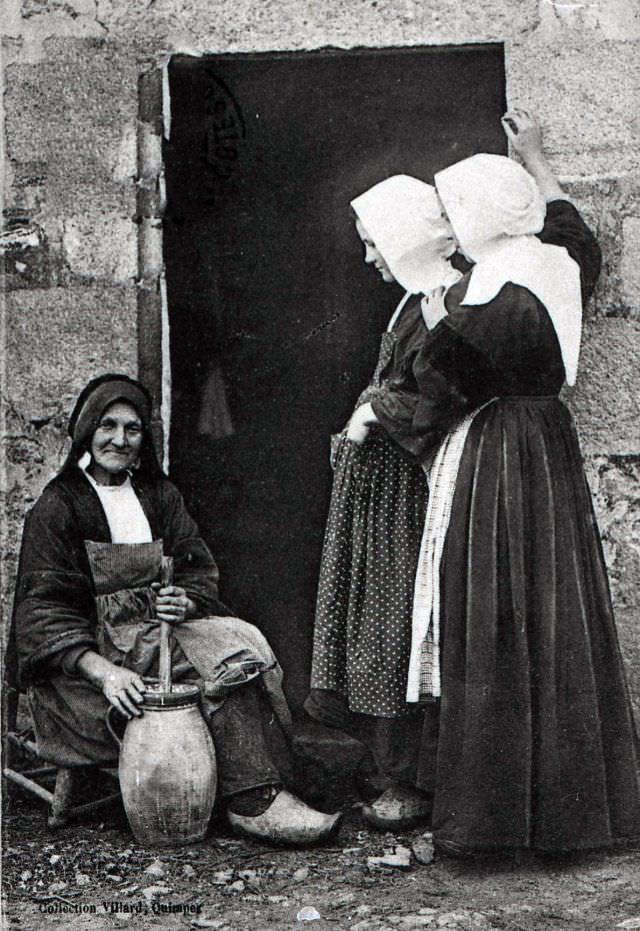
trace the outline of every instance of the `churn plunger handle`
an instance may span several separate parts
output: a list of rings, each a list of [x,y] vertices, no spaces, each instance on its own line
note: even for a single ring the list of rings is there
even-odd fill
[[[171,692],[171,659],[170,636],[170,624],[166,621],[160,621],[160,644],[159,667],[159,682],[161,690],[165,692]],[[163,555],[161,565],[161,573],[160,580],[163,587],[171,585],[173,581],[173,561],[172,557],[164,557]]]

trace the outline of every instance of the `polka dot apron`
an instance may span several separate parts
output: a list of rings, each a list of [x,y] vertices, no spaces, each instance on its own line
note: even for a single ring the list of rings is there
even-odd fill
[[[334,449],[335,472],[321,564],[317,604],[311,682],[311,688],[335,690],[345,696],[351,711],[382,717],[395,717],[409,713],[413,707],[406,704],[407,675],[411,645],[411,621],[415,576],[425,516],[428,490],[424,469],[408,458],[382,429],[373,429],[362,446],[348,439],[345,432],[338,437]],[[372,381],[357,401],[357,407],[383,394],[386,389],[382,375],[392,355],[395,342],[394,331],[386,331],[382,337],[378,361]]]

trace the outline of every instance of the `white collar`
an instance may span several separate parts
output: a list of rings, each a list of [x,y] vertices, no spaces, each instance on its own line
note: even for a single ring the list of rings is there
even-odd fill
[[[77,465],[80,470],[85,476],[93,487],[99,492],[104,490],[108,493],[114,490],[126,488],[131,486],[131,472],[128,470],[124,481],[117,485],[103,485],[97,482],[93,476],[89,473],[88,469],[92,460],[91,454],[86,450],[78,461]]]

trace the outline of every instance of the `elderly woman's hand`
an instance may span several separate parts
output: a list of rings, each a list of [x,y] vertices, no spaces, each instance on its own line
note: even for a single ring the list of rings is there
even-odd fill
[[[161,587],[158,582],[152,586],[156,592],[156,617],[160,620],[175,624],[185,621],[186,617],[195,613],[195,605],[188,597],[185,590],[178,586],[172,585]]]
[[[142,714],[143,695],[145,688],[143,680],[139,674],[127,668],[118,666],[93,651],[87,651],[78,658],[75,669],[101,690],[108,702],[127,718],[138,717]]]
[[[514,149],[526,164],[535,158],[543,156],[542,131],[535,117],[525,110],[517,108],[513,108],[505,113],[501,120],[505,132]]]
[[[112,668],[106,672],[102,687],[103,693],[111,705],[117,708],[125,717],[139,716],[143,713],[140,707],[143,702],[144,683],[140,675],[129,669],[112,665]]]

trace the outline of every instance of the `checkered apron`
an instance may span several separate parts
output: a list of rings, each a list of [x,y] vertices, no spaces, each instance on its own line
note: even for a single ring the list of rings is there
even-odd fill
[[[491,399],[470,413],[445,437],[428,472],[429,498],[415,581],[412,622],[412,640],[407,687],[407,702],[432,702],[441,695],[440,658],[440,566],[450,518],[453,499],[461,457],[470,427],[476,415],[495,399]]]

